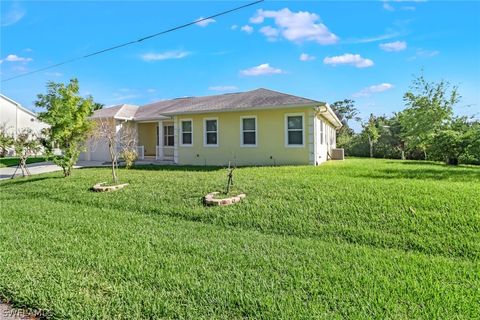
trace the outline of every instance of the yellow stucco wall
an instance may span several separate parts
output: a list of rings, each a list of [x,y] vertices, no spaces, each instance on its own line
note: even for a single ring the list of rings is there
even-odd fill
[[[156,146],[157,142],[156,133],[158,123],[154,122],[155,123],[138,123],[137,131],[138,133],[138,145],[144,145],[144,155],[149,156],[156,156]]]
[[[311,151],[313,154],[313,119],[310,127],[309,118],[313,113],[313,108],[303,108],[273,109],[267,110],[184,115],[176,117],[176,123],[177,143],[180,132],[180,119],[193,119],[193,147],[178,146],[177,160],[179,164],[202,165],[227,165],[229,160],[239,165],[309,164]],[[291,113],[304,113],[304,143],[302,147],[287,147],[285,140],[285,115]],[[242,116],[257,116],[257,147],[241,147],[241,139],[240,120]],[[218,147],[204,147],[204,118],[218,118]]]

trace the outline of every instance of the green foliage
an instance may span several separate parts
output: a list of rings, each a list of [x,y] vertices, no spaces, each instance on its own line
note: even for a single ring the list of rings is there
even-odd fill
[[[134,166],[136,159],[137,161],[138,156],[136,151],[132,149],[125,149],[124,151],[123,149],[121,156],[124,159],[125,163],[125,168],[128,169],[132,168]]]
[[[80,152],[84,149],[84,144],[92,127],[92,124],[88,117],[93,113],[94,103],[92,97],[84,98],[80,96],[78,80],[73,79],[66,85],[61,83],[47,82],[47,94],[39,94],[35,105],[40,108],[46,109],[46,111],[39,114],[39,119],[49,124],[51,127],[45,130],[46,139],[44,142],[46,149],[53,162],[62,167],[65,177],[71,175],[71,169],[78,159]],[[57,147],[62,151],[61,155],[55,155],[52,148]]]
[[[345,148],[348,150],[349,146],[351,145],[354,133],[349,124],[351,120],[359,121],[358,112],[355,106],[355,101],[347,99],[341,101],[337,101],[331,104],[330,106],[337,116],[341,122],[342,126],[337,132],[337,147],[341,148]]]
[[[406,109],[401,113],[400,120],[402,127],[402,135],[406,142],[407,148],[411,149],[418,148],[424,151],[426,159],[427,150],[430,146],[435,133],[452,117],[452,108],[459,100],[459,96],[457,91],[457,87],[450,88],[449,84],[443,80],[438,83],[426,81],[422,75],[413,80],[412,88],[404,94],[404,100],[406,104]]]
[[[8,128],[5,123],[4,124],[0,124],[0,158],[4,157],[7,153],[8,148],[12,147],[14,139],[13,140],[13,135],[8,132]]]
[[[361,125],[363,129],[362,134],[368,142],[369,146],[369,153],[370,157],[373,157],[373,148],[376,143],[377,143],[380,136],[380,131],[381,129],[379,128],[381,125],[376,117],[372,114],[370,114],[370,116],[367,122]]]
[[[456,87],[451,88],[447,82],[443,81],[436,83],[427,81],[421,76],[413,80],[412,88],[403,96],[407,107],[403,111],[396,113],[391,117],[370,115],[368,121],[362,125],[362,132],[358,134],[352,134],[345,138],[339,136],[337,140],[342,141],[336,145],[345,148],[345,154],[352,156],[367,156],[380,158],[417,159],[426,159],[428,153],[432,160],[438,160],[445,161],[450,164],[466,163],[475,164],[480,164],[480,144],[479,121],[473,121],[463,117],[453,117],[452,107],[460,100]]]
[[[203,167],[139,166],[132,170],[119,169],[124,181],[130,183],[129,187],[113,193],[97,194],[88,190],[96,182],[110,178],[110,168],[81,169],[69,179],[59,179],[59,173],[44,174],[19,181],[0,181],[1,224],[0,233],[0,296],[18,306],[44,309],[56,319],[148,319],[171,318],[200,319],[311,319],[479,319],[478,299],[480,284],[479,270],[480,246],[478,235],[480,204],[480,167],[453,167],[431,162],[399,161],[371,159],[348,159],[343,161],[325,163],[320,166],[237,168],[235,172],[236,185],[241,185],[247,196],[243,203],[227,207],[203,207],[201,197],[225,184],[225,169]]]

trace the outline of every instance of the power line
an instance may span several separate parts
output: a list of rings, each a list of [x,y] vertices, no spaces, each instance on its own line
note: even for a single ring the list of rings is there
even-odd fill
[[[259,0],[240,6],[224,11],[215,14],[210,16],[187,23],[150,35],[131,41],[121,44],[104,49],[81,56],[63,61],[55,64],[34,70],[5,79],[1,80],[1,82],[6,82],[15,79],[23,77],[40,72],[60,66],[79,60],[87,58],[104,53],[110,51],[134,44],[175,31],[181,29],[191,26],[200,22],[215,18],[220,16],[225,15],[238,10],[255,5],[264,1],[265,0]]]

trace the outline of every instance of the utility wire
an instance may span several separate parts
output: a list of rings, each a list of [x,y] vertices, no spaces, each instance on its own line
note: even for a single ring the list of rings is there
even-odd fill
[[[240,6],[224,11],[215,14],[210,16],[187,23],[150,35],[131,41],[121,44],[104,49],[81,56],[70,59],[25,73],[21,74],[5,79],[1,80],[1,82],[6,82],[15,79],[23,77],[40,72],[60,66],[79,60],[87,58],[104,53],[110,51],[141,42],[156,37],[181,29],[188,27],[203,21],[211,19],[237,11],[242,9],[248,7],[255,5],[264,1],[265,0],[259,0]]]

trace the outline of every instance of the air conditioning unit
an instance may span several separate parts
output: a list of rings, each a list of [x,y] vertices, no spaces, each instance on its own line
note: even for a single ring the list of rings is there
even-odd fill
[[[344,149],[342,148],[333,148],[331,152],[331,159],[334,160],[344,160]]]

